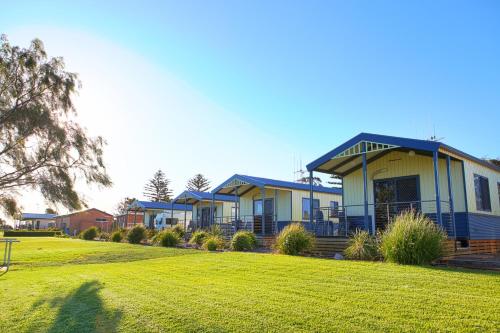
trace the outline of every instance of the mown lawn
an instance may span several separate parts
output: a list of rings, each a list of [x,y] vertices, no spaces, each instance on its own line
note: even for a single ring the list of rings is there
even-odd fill
[[[389,264],[343,261],[251,253],[209,253],[192,250],[179,250],[54,238],[22,238],[22,243],[15,245],[13,255],[14,266],[10,272],[0,277],[0,332],[161,332],[165,331],[212,332],[242,331],[249,332],[392,331],[498,331],[500,327],[500,274],[489,272],[401,266]]]

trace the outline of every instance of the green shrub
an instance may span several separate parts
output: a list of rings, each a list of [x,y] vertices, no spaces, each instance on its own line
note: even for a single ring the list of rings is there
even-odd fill
[[[379,258],[378,243],[376,237],[371,236],[367,231],[357,230],[353,236],[353,237],[349,239],[348,247],[345,249],[344,253],[348,259],[362,260],[375,260]]]
[[[184,238],[186,233],[185,232],[184,228],[180,225],[175,225],[172,229],[173,232],[177,233],[177,234],[180,238]]]
[[[218,236],[211,236],[207,238],[206,238],[203,244],[203,248],[206,250],[210,251],[214,251],[223,249],[225,244],[224,239]]]
[[[202,246],[206,238],[210,237],[209,236],[208,232],[200,230],[194,232],[189,242],[191,244],[199,246]]]
[[[136,225],[128,231],[127,235],[127,239],[129,243],[134,244],[138,244],[146,238],[146,232],[145,228],[141,225]]]
[[[81,238],[85,240],[92,240],[96,238],[98,234],[98,231],[96,227],[90,227],[82,232],[81,234]]]
[[[236,251],[250,251],[254,249],[257,245],[257,239],[254,233],[247,231],[239,231],[234,234],[234,235],[231,241],[231,248]]]
[[[395,218],[395,219],[387,228],[381,237],[381,244],[380,249],[383,256],[386,261],[404,264],[414,264],[419,265],[428,264],[442,256],[444,249],[444,243],[447,237],[444,231],[427,217],[420,213],[410,212],[405,212]]]
[[[179,235],[175,232],[172,230],[165,230],[161,232],[160,232],[156,238],[157,243],[164,247],[174,247],[178,245],[180,243],[181,239]]]
[[[111,241],[114,242],[118,242],[118,243],[122,241],[123,237],[123,236],[121,231],[116,231],[112,233],[111,237]]]
[[[293,223],[285,227],[276,238],[275,248],[282,254],[295,255],[310,251],[314,248],[315,242],[315,237],[311,233],[307,232],[301,224],[297,223]]]

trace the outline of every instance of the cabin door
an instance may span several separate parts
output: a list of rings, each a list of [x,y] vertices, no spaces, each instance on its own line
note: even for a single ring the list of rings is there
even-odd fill
[[[207,228],[209,227],[210,219],[210,207],[206,207],[201,209],[201,228]]]
[[[393,178],[374,181],[375,215],[376,230],[384,230],[390,220],[402,212],[408,210],[413,209],[419,211],[420,209],[420,199],[418,177],[416,176],[410,176],[412,177]]]
[[[254,233],[258,234],[262,234],[262,227],[263,213],[265,217],[265,230],[266,234],[272,234],[273,232],[274,205],[274,200],[271,198],[265,199],[264,204],[264,212],[262,205],[262,200],[254,200],[254,206],[253,210],[254,214]]]

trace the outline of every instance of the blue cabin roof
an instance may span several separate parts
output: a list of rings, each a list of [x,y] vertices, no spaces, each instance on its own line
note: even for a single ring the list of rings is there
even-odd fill
[[[179,202],[191,204],[194,204],[200,201],[212,201],[212,192],[190,191],[185,191],[178,196],[172,201],[175,203]],[[216,194],[215,193],[214,198],[215,201],[234,202],[236,197],[230,195]]]
[[[167,210],[191,210],[193,205],[176,204],[172,202],[163,202],[141,201],[137,200],[130,204],[129,207],[131,209],[136,208],[143,209],[148,210],[146,209]]]
[[[22,213],[21,218],[23,220],[27,220],[38,219],[42,220],[43,219],[56,219],[54,218],[58,215],[54,214],[35,213]]]
[[[475,157],[443,143],[436,141],[413,139],[375,134],[365,133],[361,133],[354,137],[322,156],[307,165],[307,171],[315,171],[345,175],[359,168],[362,163],[362,158],[361,143],[365,143],[368,161],[378,158],[387,153],[394,150],[413,150],[430,154],[443,150],[448,151],[456,155],[475,162],[497,171],[500,171],[500,167],[481,159]]]
[[[310,184],[305,184],[292,182],[259,177],[235,174],[212,191],[212,193],[217,193],[223,189],[231,187],[233,184],[241,186],[246,186],[250,188],[257,187],[264,187],[269,186],[288,189],[292,189],[308,191],[310,190]],[[320,186],[313,186],[313,191],[317,192],[335,194],[342,195],[342,189],[336,188],[332,188]],[[232,188],[229,192],[233,192]]]

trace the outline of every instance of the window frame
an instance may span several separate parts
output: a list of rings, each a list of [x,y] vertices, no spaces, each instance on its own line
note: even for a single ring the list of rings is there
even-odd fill
[[[491,201],[491,195],[489,185],[489,180],[487,177],[477,174],[473,174],[474,186],[474,190],[476,206],[476,211],[488,212],[492,212]],[[483,198],[483,194],[487,194],[487,198]],[[486,189],[483,189],[483,184],[486,184]],[[478,184],[479,186],[479,196],[478,193]],[[488,203],[488,205],[484,204]]]
[[[310,214],[309,216],[305,217],[305,210],[304,208],[306,207],[307,208],[307,212],[311,213],[309,212],[310,208],[310,201],[309,203],[310,198],[308,197],[303,197],[302,200],[302,220],[305,221],[311,220],[310,219]],[[316,210],[319,210],[320,208],[320,200],[318,199],[313,199],[313,213],[315,209]],[[306,206],[305,206],[304,205],[305,200],[308,202]],[[317,202],[317,207],[315,207],[315,202]]]
[[[497,182],[497,186],[498,194],[499,206],[500,204],[500,182]]]

